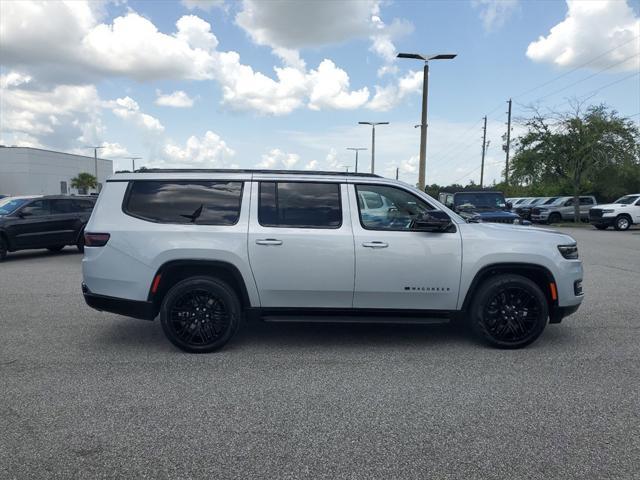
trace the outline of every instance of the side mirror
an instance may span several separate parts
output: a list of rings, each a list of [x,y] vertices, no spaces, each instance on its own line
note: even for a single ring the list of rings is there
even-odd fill
[[[29,211],[22,211],[18,213],[18,215],[20,218],[24,218],[32,215],[33,214]]]
[[[433,211],[425,212],[413,220],[411,227],[411,230],[417,231],[436,232],[443,232],[448,230],[452,225],[451,219],[449,217],[444,211],[434,210]]]
[[[513,206],[512,202],[506,202],[506,207],[509,211],[510,210],[514,207]]]

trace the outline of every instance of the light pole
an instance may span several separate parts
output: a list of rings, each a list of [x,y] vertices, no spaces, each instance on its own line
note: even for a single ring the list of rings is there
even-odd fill
[[[421,123],[420,150],[419,173],[418,184],[420,190],[424,191],[425,186],[426,166],[427,121],[427,108],[428,90],[429,60],[454,59],[458,54],[446,54],[426,55],[410,53],[398,53],[397,58],[404,58],[424,60],[423,85],[422,106]]]
[[[371,125],[372,127],[372,136],[371,159],[371,173],[373,174],[375,170],[375,127],[378,125],[388,125],[390,122],[364,122],[362,121],[358,124]]]
[[[85,146],[85,148],[92,148],[94,151],[94,165],[95,169],[96,187],[96,192],[99,192],[98,183],[98,167],[97,154],[97,150],[100,149],[107,148],[104,146]]]
[[[349,171],[350,166],[348,165],[342,165],[342,167],[346,169],[346,173],[350,172]]]
[[[142,157],[123,157],[124,159],[128,159],[132,161],[132,173],[135,172],[135,160],[142,159]]]
[[[356,156],[355,157],[355,173],[359,172],[358,171],[358,152],[367,150],[366,148],[358,147],[348,147],[345,149],[355,151]]]

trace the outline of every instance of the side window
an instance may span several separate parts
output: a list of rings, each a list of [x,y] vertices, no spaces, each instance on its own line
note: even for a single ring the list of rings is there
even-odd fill
[[[51,214],[63,214],[74,213],[76,210],[71,199],[56,199],[51,201]]]
[[[143,219],[161,223],[212,225],[234,225],[239,219],[243,182],[211,181],[136,181],[131,183],[125,203],[124,208],[125,213]]]
[[[380,230],[410,230],[411,226],[413,220],[424,212],[435,210],[432,206],[407,191],[393,187],[377,185],[357,185],[356,189],[358,196],[362,195],[368,201],[369,195],[376,195],[384,206],[384,208],[373,209],[360,207],[359,212],[361,224],[365,229]]]
[[[261,182],[259,188],[258,222],[263,226],[302,228],[339,228],[342,223],[342,215],[340,197],[340,183],[286,182]]]
[[[75,199],[74,201],[75,207],[75,211],[82,212],[90,212],[92,211],[94,207],[94,203],[92,201],[88,200]]]
[[[636,203],[637,206],[640,206],[640,197]]]
[[[571,200],[566,201],[565,206],[573,206],[574,204],[574,199],[569,199]]]
[[[580,200],[580,205],[593,205],[594,203],[592,198],[588,197],[581,197]]]
[[[30,216],[35,217],[49,215],[50,213],[50,204],[49,200],[37,200],[30,203],[21,209],[20,213]]]

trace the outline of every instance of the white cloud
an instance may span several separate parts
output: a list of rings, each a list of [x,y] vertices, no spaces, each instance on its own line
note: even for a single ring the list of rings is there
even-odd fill
[[[142,112],[137,102],[128,96],[126,97],[117,99],[106,103],[105,105],[112,109],[113,113],[120,118],[131,122],[136,126],[146,132],[152,134],[161,134],[165,129],[158,119],[148,114]]]
[[[337,68],[331,60],[325,59],[320,64],[317,70],[312,70],[308,77],[310,85],[309,106],[312,110],[320,110],[324,108],[343,109],[352,109],[357,108],[365,104],[369,97],[369,91],[367,86],[355,91],[349,91],[349,78],[347,74],[344,70]]]
[[[147,162],[149,165],[163,167],[182,167],[215,168],[226,167],[233,168],[238,166],[230,162],[235,155],[235,151],[229,147],[221,137],[212,131],[207,131],[201,138],[194,136],[189,137],[184,146],[180,146],[168,141],[160,153],[160,159],[155,161]]]
[[[382,87],[376,85],[375,89],[375,93],[372,99],[366,106],[370,109],[376,111],[387,111],[393,108],[397,105],[408,95],[422,91],[423,73],[422,69],[421,70],[410,71],[405,75],[397,80],[397,84],[392,84]]]
[[[156,90],[157,97],[154,104],[161,106],[165,106],[177,108],[187,108],[192,107],[194,103],[194,99],[190,97],[183,91],[179,90],[173,92],[169,94],[162,94],[161,90]]]
[[[300,160],[300,155],[292,153],[287,153],[275,147],[265,154],[262,155],[262,160],[256,166],[257,168],[268,169],[280,169],[278,168],[292,169]]]
[[[225,8],[225,0],[181,0],[181,4],[189,10],[199,9],[206,12],[210,12],[215,8]]]
[[[566,17],[563,21],[552,27],[548,35],[529,44],[526,54],[531,60],[539,62],[550,62],[563,67],[573,67],[589,61],[597,54],[618,46],[619,47],[590,64],[590,68],[601,68],[622,61],[626,58],[635,56],[617,67],[617,70],[627,70],[631,71],[640,69],[640,42],[637,37],[640,33],[640,19],[626,1],[614,0],[584,1],[567,0],[568,10]]]
[[[519,0],[472,0],[471,4],[475,8],[479,9],[479,15],[482,21],[485,31],[491,32],[503,26],[506,22],[513,14],[517,9],[519,5]]]

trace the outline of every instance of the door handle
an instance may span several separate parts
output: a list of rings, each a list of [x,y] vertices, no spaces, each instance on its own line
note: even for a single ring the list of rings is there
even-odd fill
[[[256,244],[261,245],[282,245],[284,241],[276,239],[269,238],[265,239],[262,239],[256,240]]]
[[[371,248],[386,248],[388,247],[388,243],[380,241],[372,241],[370,242],[365,242],[361,245],[364,247]]]

